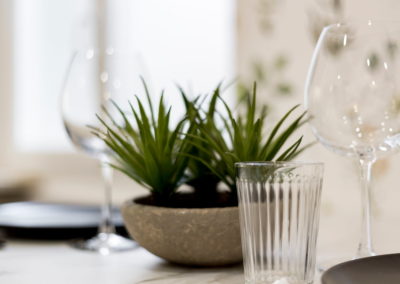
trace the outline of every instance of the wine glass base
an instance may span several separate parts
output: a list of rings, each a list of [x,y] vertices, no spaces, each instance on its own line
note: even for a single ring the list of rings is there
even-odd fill
[[[136,243],[130,239],[121,236],[113,233],[101,233],[91,238],[86,240],[82,239],[76,240],[71,241],[71,246],[78,249],[97,252],[103,255],[107,255],[111,253],[117,252],[121,252],[133,249],[137,247]]]

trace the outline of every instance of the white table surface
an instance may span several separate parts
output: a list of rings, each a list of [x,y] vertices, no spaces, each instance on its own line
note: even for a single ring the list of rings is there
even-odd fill
[[[140,283],[149,284],[240,284],[244,283],[242,266],[215,268],[189,268],[170,264],[139,247],[131,251],[104,256],[91,252],[82,251],[69,247],[66,242],[41,242],[9,240],[4,248],[0,250],[0,284],[46,284],[51,283],[62,284],[66,283],[81,284],[136,284]],[[320,263],[342,256],[347,256],[349,260],[355,252],[359,235],[359,215],[343,210],[334,212],[331,216],[321,216],[320,228],[317,255]],[[392,224],[399,224],[400,218],[396,211],[385,210],[377,217],[374,223],[374,236],[376,252],[380,253],[400,253],[400,226]],[[314,284],[320,284],[320,275],[317,274]]]
[[[150,284],[203,284],[207,283],[218,284],[223,283],[235,284],[244,283],[242,266],[218,268],[191,268],[176,266],[168,263],[139,247],[131,251],[103,256],[95,253],[76,250],[63,243],[9,241],[4,249],[0,250],[0,284],[40,284],[55,283],[59,284],[68,283],[78,284],[82,283],[89,284],[93,283],[100,284],[137,284],[141,283]]]

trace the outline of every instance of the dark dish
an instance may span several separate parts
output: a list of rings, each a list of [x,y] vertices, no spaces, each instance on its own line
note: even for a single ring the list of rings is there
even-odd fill
[[[97,233],[99,222],[101,218],[101,212],[99,206],[91,206],[62,204],[33,202],[16,202],[12,203],[0,204],[0,228],[4,238],[14,238],[44,240],[64,240],[76,238],[88,238],[93,236]],[[119,209],[113,208],[113,219],[117,232],[124,235],[127,235]]]
[[[382,255],[358,259],[339,264],[327,270],[322,277],[322,284],[384,284],[400,284],[400,254],[388,254],[386,255]]]

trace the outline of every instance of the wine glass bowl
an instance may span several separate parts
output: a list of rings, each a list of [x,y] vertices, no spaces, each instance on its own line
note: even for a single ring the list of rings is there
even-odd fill
[[[128,95],[132,95],[134,88],[133,80],[127,80],[127,76],[120,76],[124,72],[130,72],[129,61],[125,63],[119,57],[126,56],[113,51],[101,52],[91,49],[84,51],[78,51],[73,54],[63,89],[61,108],[62,108],[62,116],[65,128],[68,135],[75,147],[90,155],[96,159],[105,154],[110,154],[108,148],[103,141],[93,134],[93,128],[103,128],[100,119],[107,120],[110,118],[104,112],[114,112],[117,110],[113,107],[113,102],[117,102],[123,100],[125,104],[128,99]]]
[[[380,21],[369,20],[364,22],[355,22],[334,24],[324,28],[316,45],[309,69],[305,89],[305,104],[309,117],[309,123],[317,139],[328,149],[340,154],[358,159],[360,165],[362,186],[361,196],[362,204],[362,224],[361,237],[357,252],[356,257],[370,256],[375,254],[373,247],[371,235],[371,212],[370,208],[371,176],[371,169],[374,162],[380,158],[393,153],[400,147],[400,79],[398,73],[400,66],[400,22]]]
[[[104,196],[105,200],[102,209],[102,218],[100,222],[98,235],[88,240],[78,240],[73,242],[73,246],[82,249],[96,251],[102,254],[108,254],[115,251],[123,251],[136,247],[134,242],[116,234],[112,219],[111,189],[112,185],[112,169],[109,165],[112,159],[112,153],[104,142],[94,134],[95,130],[103,127],[101,120],[108,122],[111,116],[116,117],[117,110],[114,104],[126,105],[135,88],[137,81],[133,79],[135,75],[135,66],[133,57],[128,54],[120,53],[112,49],[108,49],[104,51],[97,51],[93,49],[74,52],[69,66],[62,93],[61,102],[61,110],[63,122],[68,136],[75,147],[94,158],[100,161],[102,175],[105,186]]]
[[[399,79],[396,73],[400,67],[400,57],[398,49],[400,45],[400,26],[394,27],[392,22],[375,22],[370,21],[363,23],[337,24],[326,27],[322,32],[313,57],[306,86],[306,107],[310,116],[310,122],[313,131],[320,142],[330,149],[341,154],[349,156],[357,156],[361,153],[377,158],[386,155],[397,149],[400,141],[399,133],[400,105]]]

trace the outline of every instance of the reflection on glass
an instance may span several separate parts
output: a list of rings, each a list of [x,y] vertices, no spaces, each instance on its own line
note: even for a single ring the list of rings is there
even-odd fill
[[[362,191],[362,231],[356,257],[370,256],[375,254],[371,237],[370,206],[371,168],[374,162],[381,157],[391,154],[398,148],[400,140],[400,99],[399,78],[400,58],[398,52],[400,40],[400,24],[396,22],[381,22],[367,21],[362,22],[334,24],[323,29],[317,45],[310,66],[305,91],[305,99],[306,107],[310,117],[310,124],[314,133],[320,142],[329,149],[335,152],[358,160],[361,169]]]
[[[110,152],[104,142],[93,134],[93,128],[102,127],[99,118],[107,120],[106,112],[112,112],[116,109],[110,107],[114,102],[127,105],[128,97],[133,95],[135,81],[132,77],[135,73],[133,69],[134,63],[132,57],[124,54],[116,53],[113,49],[109,49],[104,52],[99,52],[89,49],[74,54],[66,79],[62,95],[62,116],[66,131],[74,146],[101,162],[102,175],[105,186],[105,200],[102,210],[102,217],[98,235],[88,240],[79,240],[73,243],[75,247],[87,250],[97,251],[103,254],[109,254],[110,252],[127,250],[134,247],[134,242],[116,234],[112,219],[111,189],[112,185],[112,169],[109,164],[112,157]]]

